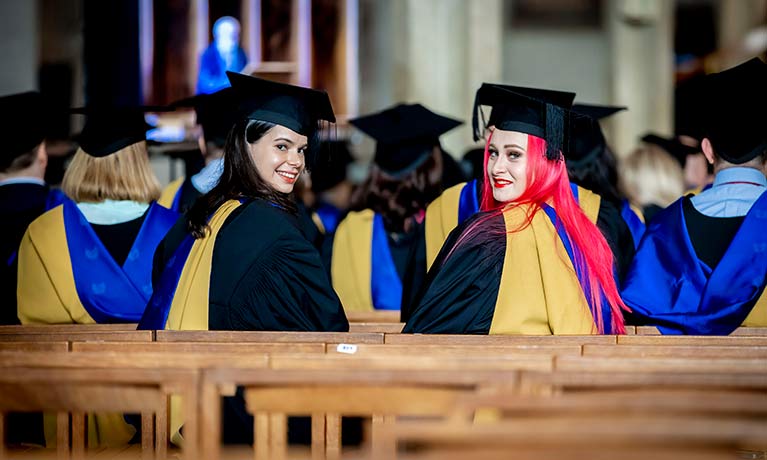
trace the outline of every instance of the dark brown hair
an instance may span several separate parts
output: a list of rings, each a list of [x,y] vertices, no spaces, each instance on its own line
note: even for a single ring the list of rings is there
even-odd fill
[[[408,219],[425,209],[428,204],[442,192],[441,175],[442,171],[435,156],[441,154],[440,146],[435,146],[432,155],[421,165],[403,177],[394,177],[387,174],[374,164],[369,177],[353,194],[351,200],[351,210],[371,209],[376,213],[382,215],[387,230],[394,232],[402,232],[406,230],[406,223]]]
[[[229,132],[224,148],[224,165],[222,174],[217,185],[209,192],[198,199],[187,213],[187,230],[196,238],[203,238],[209,229],[207,223],[208,217],[227,201],[233,199],[260,199],[270,202],[287,211],[295,214],[297,210],[295,202],[291,194],[287,194],[276,191],[260,176],[252,159],[248,145],[256,142],[264,136],[275,124],[260,121],[246,120],[240,120]]]

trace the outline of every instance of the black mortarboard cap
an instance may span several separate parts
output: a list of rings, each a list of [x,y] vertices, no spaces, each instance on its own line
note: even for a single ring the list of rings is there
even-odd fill
[[[597,158],[599,153],[606,147],[606,141],[599,120],[606,118],[618,112],[626,109],[627,107],[587,104],[574,104],[572,111],[583,116],[571,118],[570,137],[570,142],[563,152],[570,167],[578,167],[586,164]]]
[[[324,91],[301,87],[272,81],[228,71],[226,73],[240,103],[240,117],[268,122],[283,126],[307,137],[316,131],[318,120],[324,120],[330,122],[336,121],[328,94]]]
[[[71,113],[78,113],[87,115],[85,126],[78,138],[78,142],[83,151],[93,157],[106,157],[130,145],[146,140],[146,131],[153,127],[145,122],[145,113],[169,111],[170,107],[160,106],[145,106],[125,107],[103,106],[89,106],[71,109]]]
[[[623,106],[588,104],[577,103],[572,106],[572,110],[577,113],[597,120],[601,120],[627,109],[627,107]]]
[[[318,157],[316,164],[311,171],[312,190],[316,193],[320,193],[333,187],[345,180],[347,176],[347,166],[354,161],[349,149],[347,141],[343,140],[336,141],[324,141],[320,146]]]
[[[560,158],[560,153],[563,149],[566,128],[570,125],[569,119],[573,114],[568,110],[576,94],[566,92],[483,83],[475,96],[473,120],[474,141],[478,140],[484,135],[478,123],[482,105],[493,107],[490,116],[485,126],[494,126],[499,129],[504,130],[521,132],[545,139],[547,144],[546,157],[552,160]],[[525,93],[513,91],[508,88],[521,88]]]
[[[238,119],[238,112],[239,101],[235,92],[230,86],[214,93],[206,94],[201,94],[172,103],[173,107],[193,107],[196,114],[196,121],[202,128],[205,140],[219,146],[224,145],[229,132]]]
[[[433,147],[439,144],[439,137],[443,134],[462,124],[462,121],[436,114],[420,104],[400,104],[380,112],[349,120],[350,123],[377,141],[374,161],[385,173],[395,176],[403,175],[415,169],[425,162],[432,153]]]
[[[32,150],[44,140],[47,130],[47,122],[46,117],[47,107],[44,97],[38,92],[31,91],[0,97],[0,111],[3,115],[3,123],[0,123],[0,137],[3,141],[0,157],[0,170],[6,170],[17,157]]]
[[[677,138],[667,138],[654,133],[649,133],[641,138],[642,142],[658,146],[668,153],[684,168],[687,156],[701,153],[701,149],[682,144]]]
[[[758,58],[754,58],[730,69],[706,77],[704,97],[706,101],[703,117],[703,135],[710,140],[717,155],[732,164],[742,164],[758,156],[767,149],[767,131],[764,116],[764,109],[767,105],[767,65]]]

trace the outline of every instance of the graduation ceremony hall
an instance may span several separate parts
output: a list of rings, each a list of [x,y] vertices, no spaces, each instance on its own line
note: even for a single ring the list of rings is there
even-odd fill
[[[0,460],[645,460],[767,460],[767,0],[1,0],[0,5],[0,222]]]

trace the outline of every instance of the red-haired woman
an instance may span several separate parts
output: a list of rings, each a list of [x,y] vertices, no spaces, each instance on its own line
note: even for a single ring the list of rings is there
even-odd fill
[[[481,201],[481,211],[452,232],[442,249],[428,275],[426,285],[413,305],[412,314],[403,332],[422,333],[511,334],[561,334],[624,333],[622,312],[625,308],[616,287],[612,251],[597,226],[578,203],[577,190],[570,185],[562,152],[567,122],[577,115],[556,106],[485,83],[476,94],[474,123],[475,137],[479,137],[477,114],[480,104],[494,108],[486,125],[485,169],[487,174]]]

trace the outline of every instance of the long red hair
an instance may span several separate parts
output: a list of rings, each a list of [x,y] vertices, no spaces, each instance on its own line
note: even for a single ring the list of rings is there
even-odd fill
[[[612,313],[611,332],[621,334],[625,332],[622,310],[628,310],[619,294],[614,277],[614,264],[612,252],[602,233],[583,211],[577,202],[572,192],[564,160],[549,160],[545,157],[546,143],[544,139],[528,134],[526,179],[528,184],[521,196],[512,202],[504,203],[495,201],[487,171],[491,132],[486,143],[484,157],[485,178],[480,205],[480,211],[491,211],[485,219],[480,219],[470,226],[459,240],[458,244],[470,237],[480,229],[481,222],[495,216],[512,207],[523,205],[530,205],[526,221],[516,232],[530,225],[536,213],[542,210],[543,204],[550,204],[556,211],[559,223],[564,229],[574,247],[574,262],[579,272],[584,275],[585,294],[593,307],[592,312],[598,331],[603,334],[605,330],[601,306],[603,295],[609,305]]]

